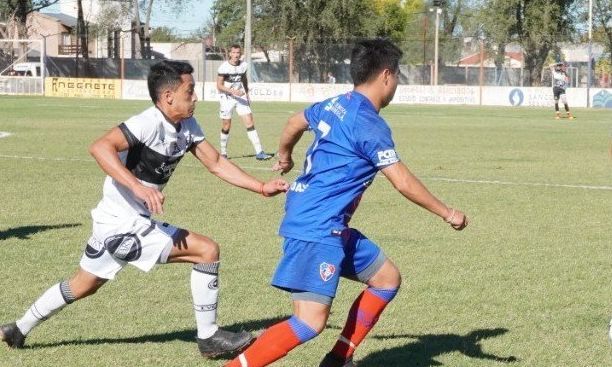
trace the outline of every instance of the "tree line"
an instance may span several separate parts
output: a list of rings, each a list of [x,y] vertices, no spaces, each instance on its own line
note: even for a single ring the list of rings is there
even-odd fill
[[[517,44],[524,52],[524,66],[528,73],[532,85],[539,85],[541,73],[547,63],[560,58],[560,42],[586,43],[587,31],[588,1],[565,0],[293,0],[252,0],[252,45],[266,55],[273,50],[285,49],[291,44],[304,67],[311,67],[322,81],[331,64],[344,62],[347,54],[346,49],[357,39],[368,37],[389,37],[405,51],[405,64],[426,65],[433,63],[434,6],[441,7],[438,63],[442,65],[459,60],[465,39],[471,39],[482,45],[488,55],[492,55],[498,67],[503,65],[507,48]],[[161,27],[149,34],[153,0],[121,0],[124,5],[118,12],[131,15],[140,48],[144,50],[146,40],[172,41],[213,37],[216,44],[225,47],[233,43],[244,43],[245,32],[246,0],[214,0],[210,14],[202,16],[202,27],[187,37],[178,37],[172,29]],[[612,0],[593,0],[593,40],[604,45],[607,57],[597,62],[609,73],[612,63]],[[60,0],[3,0],[0,4],[0,20],[13,19],[25,29],[27,14],[55,4]],[[109,12],[95,24],[99,33],[116,25],[121,14]],[[183,7],[198,0],[156,0],[166,6],[166,11],[178,14]],[[88,27],[79,19],[79,28]],[[142,50],[137,57],[147,57]],[[77,0],[79,6],[85,0]]]

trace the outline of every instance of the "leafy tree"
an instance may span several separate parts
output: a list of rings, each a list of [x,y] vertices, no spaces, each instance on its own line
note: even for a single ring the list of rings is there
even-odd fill
[[[607,64],[612,65],[612,0],[593,0],[593,17],[594,27],[596,27],[596,31],[594,34],[594,38],[604,44],[608,53],[609,60]]]
[[[151,42],[172,42],[181,41],[182,39],[176,35],[173,29],[166,27],[158,27],[154,28],[150,34]]]
[[[27,38],[26,22],[28,14],[34,11],[38,11],[57,3],[60,0],[3,0],[0,3],[0,12],[6,15],[8,19],[6,20],[14,19],[18,26],[19,38]]]
[[[311,81],[323,81],[326,73],[335,64],[344,62],[349,56],[347,45],[362,37],[385,36],[397,41],[404,37],[408,21],[414,8],[422,6],[422,0],[401,1],[397,0],[296,0],[253,0],[252,44],[266,53],[269,48],[282,48],[289,40],[293,43],[296,57],[300,59],[300,75]],[[214,2],[212,9],[212,19],[208,26],[220,45],[228,45],[235,43],[243,43],[246,8],[244,0],[223,0]]]
[[[504,55],[505,46],[511,41],[516,41],[523,47],[525,58],[524,64],[529,73],[531,85],[540,85],[542,72],[547,59],[552,52],[558,52],[558,41],[569,40],[574,33],[574,26],[575,0],[484,0],[482,6],[483,8],[479,16],[482,21],[482,31],[489,39],[491,43],[497,45],[498,49],[497,62],[499,63]]]

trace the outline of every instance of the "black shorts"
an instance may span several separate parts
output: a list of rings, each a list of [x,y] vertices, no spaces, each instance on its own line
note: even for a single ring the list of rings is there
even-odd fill
[[[565,89],[558,87],[553,87],[553,90],[554,100],[557,101],[559,100],[561,95],[565,94]]]

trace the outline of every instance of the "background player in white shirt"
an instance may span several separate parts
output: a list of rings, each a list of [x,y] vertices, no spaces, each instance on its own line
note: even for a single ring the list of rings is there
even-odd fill
[[[555,119],[561,119],[559,108],[559,99],[564,105],[568,120],[569,119],[574,119],[574,116],[571,114],[567,100],[566,93],[566,89],[569,82],[569,78],[566,72],[566,68],[564,63],[560,62],[550,66],[552,75],[553,89],[553,93],[555,104]]]
[[[288,190],[285,180],[276,179],[263,183],[218,154],[217,150],[208,142],[193,115],[197,99],[194,89],[193,68],[185,62],[163,61],[151,67],[148,79],[149,90],[154,106],[113,128],[93,143],[89,151],[106,174],[102,199],[92,212],[93,230],[76,273],[71,279],[54,285],[41,295],[18,321],[0,326],[0,339],[13,348],[23,348],[26,336],[33,328],[69,304],[93,294],[128,263],[148,272],[157,263],[192,263],[191,287],[197,327],[197,345],[203,356],[215,356],[243,349],[253,338],[248,332],[230,332],[219,328],[216,322],[218,294],[219,245],[207,236],[152,219],[151,215],[163,213],[164,196],[161,192],[182,157],[189,151],[213,174],[233,185],[269,197]]]
[[[247,72],[248,64],[240,59],[241,55],[241,47],[233,44],[230,48],[229,59],[220,65],[218,71],[217,84],[220,100],[220,117],[222,121],[222,129],[220,135],[220,150],[222,156],[227,157],[227,148],[231,126],[232,113],[234,108],[242,120],[247,130],[248,137],[252,144],[256,154],[255,156],[257,160],[265,160],[269,159],[273,156],[265,153],[257,132],[255,128],[253,116],[250,107],[250,100],[248,87]]]

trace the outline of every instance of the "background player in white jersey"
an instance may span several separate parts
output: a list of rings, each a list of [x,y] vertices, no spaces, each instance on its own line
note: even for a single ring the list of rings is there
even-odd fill
[[[569,78],[566,72],[565,64],[563,62],[550,65],[551,69],[553,85],[553,92],[555,104],[555,119],[560,119],[561,117],[559,109],[559,99],[564,105],[568,120],[574,118],[570,111],[566,95],[566,89],[569,82]]]
[[[220,65],[218,70],[217,85],[220,101],[220,117],[222,121],[222,129],[220,135],[220,150],[222,156],[227,157],[227,148],[231,126],[232,113],[234,108],[242,120],[247,130],[248,137],[252,144],[256,154],[255,156],[257,160],[266,160],[271,158],[271,155],[265,153],[254,124],[253,114],[250,108],[250,100],[248,87],[247,72],[248,64],[241,60],[241,47],[233,44],[230,48],[229,59]]]
[[[93,294],[128,263],[148,272],[156,263],[192,263],[191,285],[197,328],[197,345],[203,356],[215,356],[242,349],[252,340],[251,334],[246,332],[233,333],[222,329],[216,324],[218,291],[219,245],[204,235],[154,220],[151,215],[163,213],[164,196],[161,191],[184,155],[189,151],[213,174],[233,185],[268,197],[286,191],[287,183],[279,178],[263,183],[220,156],[207,140],[193,115],[197,99],[194,89],[193,69],[187,62],[163,61],[151,67],[148,79],[148,87],[154,106],[120,124],[95,141],[89,150],[106,175],[102,199],[92,212],[93,230],[75,275],[69,280],[53,285],[37,299],[20,319],[15,322],[0,326],[0,338],[10,347],[22,349],[26,336],[33,328],[69,304]]]

